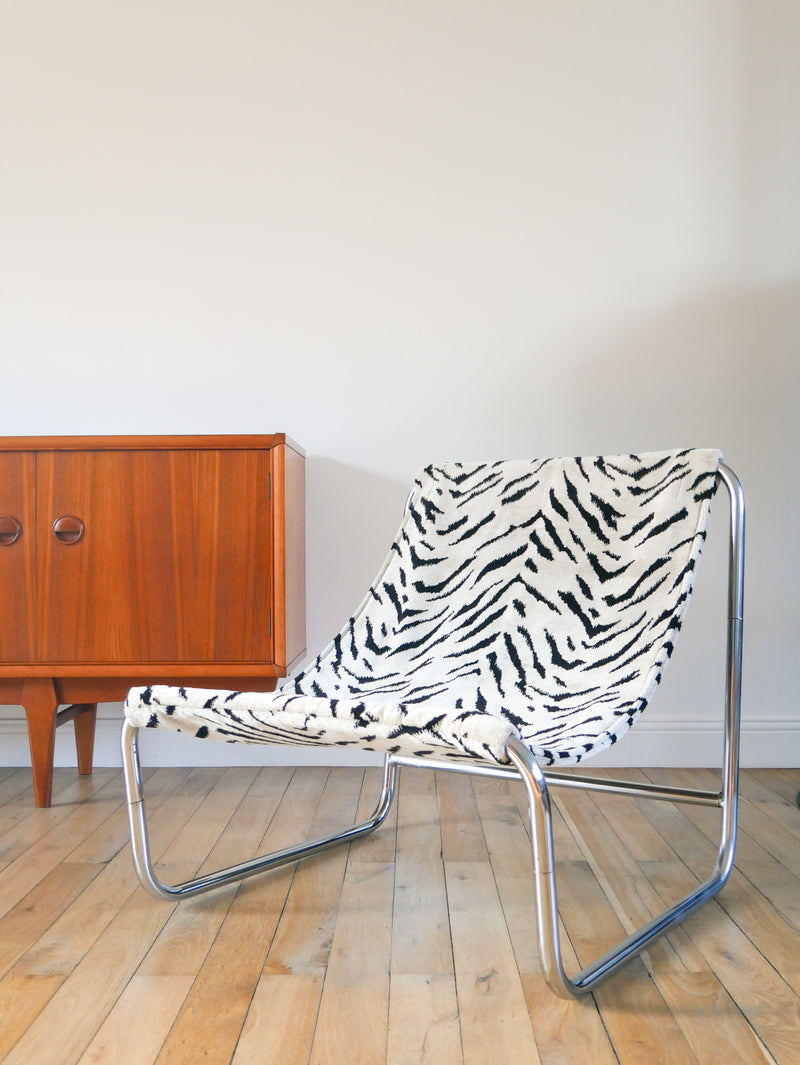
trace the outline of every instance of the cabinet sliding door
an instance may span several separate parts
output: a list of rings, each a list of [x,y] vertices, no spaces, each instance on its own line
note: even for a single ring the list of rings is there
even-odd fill
[[[36,639],[35,600],[32,590],[35,586],[36,568],[36,455],[31,452],[18,451],[14,452],[0,452],[0,595],[3,621],[0,625],[0,663],[26,663],[34,660]]]
[[[270,663],[274,657],[270,626],[272,529],[268,493],[270,450],[151,450],[43,451],[38,455],[38,578],[37,582],[38,660],[43,663],[212,662]]]

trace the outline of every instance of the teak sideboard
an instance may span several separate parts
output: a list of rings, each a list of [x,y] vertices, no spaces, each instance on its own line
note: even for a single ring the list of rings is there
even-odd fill
[[[130,686],[151,682],[270,691],[305,653],[304,452],[285,435],[0,438],[0,599],[4,617],[0,630],[0,703],[21,705],[26,713],[36,806],[51,804],[56,726],[74,720],[79,773],[91,773],[97,703],[122,700]]]

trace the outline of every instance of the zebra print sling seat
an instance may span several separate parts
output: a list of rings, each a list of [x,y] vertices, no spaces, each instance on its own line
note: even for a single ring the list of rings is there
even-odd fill
[[[507,740],[516,733],[542,764],[571,765],[616,743],[646,707],[672,649],[689,597],[715,483],[719,451],[696,450],[623,457],[432,465],[419,473],[401,529],[381,570],[358,611],[310,667],[273,693],[261,694],[154,686],[131,690],[125,713],[134,726],[172,729],[214,739],[274,744],[347,746],[419,757],[472,758],[507,764]]]
[[[313,662],[271,694],[155,686],[132,688],[125,706],[122,747],[134,863],[144,887],[161,899],[187,898],[367,834],[383,822],[392,801],[397,768],[410,764],[522,780],[528,794],[537,930],[544,978],[557,994],[568,999],[588,991],[723,887],[732,866],[736,835],[744,531],[744,502],[740,483],[715,450],[682,450],[622,456],[431,465],[419,473],[400,530],[378,575],[356,613]],[[141,728],[180,731],[205,740],[361,749],[385,753],[382,791],[373,815],[358,825],[170,887],[157,878],[150,856],[137,739]],[[710,879],[571,979],[562,964],[549,790],[561,785],[674,801],[703,803],[720,807],[722,828],[717,861]],[[574,765],[619,741],[646,709],[675,645],[691,593],[712,499],[721,480],[730,500],[729,619],[722,786],[716,793],[570,775],[549,769]]]

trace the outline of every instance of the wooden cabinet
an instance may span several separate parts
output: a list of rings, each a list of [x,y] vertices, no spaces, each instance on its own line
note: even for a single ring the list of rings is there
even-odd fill
[[[283,433],[266,436],[49,438],[0,438],[0,594],[6,621],[0,628],[0,702],[21,704],[26,711],[37,806],[51,803],[54,729],[65,720],[75,720],[79,772],[91,772],[96,702],[121,700],[131,685],[156,681],[201,686],[272,690],[305,652],[304,455]]]

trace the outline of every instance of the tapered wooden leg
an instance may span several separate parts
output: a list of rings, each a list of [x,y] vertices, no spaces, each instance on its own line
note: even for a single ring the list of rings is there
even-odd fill
[[[52,798],[53,765],[58,701],[53,683],[50,678],[32,678],[26,680],[23,687],[22,703],[26,716],[31,757],[35,801],[37,807],[50,807]]]
[[[80,775],[90,775],[92,771],[94,742],[97,710],[97,703],[83,704],[79,707],[80,712],[74,718],[75,737],[77,752],[78,770]]]

